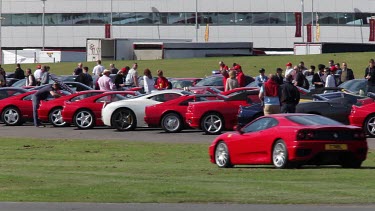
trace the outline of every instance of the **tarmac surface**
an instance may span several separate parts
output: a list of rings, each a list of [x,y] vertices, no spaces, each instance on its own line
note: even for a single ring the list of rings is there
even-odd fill
[[[122,204],[110,203],[43,203],[15,202],[0,202],[0,210],[11,211],[100,211],[104,210],[109,211],[118,211],[122,210],[133,211],[141,211],[145,210],[160,211],[223,211],[227,210],[244,211],[263,211],[267,210],[272,211],[295,211],[299,210],[308,211],[313,211],[317,210],[324,211],[355,211],[375,211],[375,204],[365,205],[263,205],[241,204],[194,204],[184,203],[170,204],[160,203],[156,204],[150,203],[126,203]],[[112,140],[137,141],[159,143],[211,143],[216,136],[204,135],[202,131],[192,130],[187,130],[180,133],[173,134],[167,133],[160,129],[155,129],[143,128],[128,132],[117,132],[116,130],[102,127],[88,130],[78,130],[74,127],[56,128],[48,125],[44,128],[37,128],[31,125],[9,127],[11,126],[0,125],[0,133],[2,137],[48,139],[68,139],[99,140]],[[375,149],[375,138],[368,138],[368,144],[370,149]]]

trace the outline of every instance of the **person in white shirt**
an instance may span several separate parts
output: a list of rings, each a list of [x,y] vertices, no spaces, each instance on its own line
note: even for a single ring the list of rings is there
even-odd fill
[[[139,87],[138,80],[138,71],[137,73],[138,64],[136,63],[134,63],[132,69],[130,69],[127,75],[125,80],[125,84],[126,86],[135,87]]]
[[[151,72],[148,68],[144,70],[144,74],[143,78],[144,84],[144,89],[145,93],[151,93],[151,91],[155,89],[154,86],[155,82],[152,76]]]
[[[294,76],[293,77],[293,79],[296,73],[293,67],[292,66],[292,62],[291,64],[290,62],[286,64],[285,76],[290,75]]]
[[[36,81],[40,81],[42,76],[42,73],[41,66],[42,65],[38,64],[35,71],[34,72],[34,77]]]
[[[101,65],[101,60],[97,60],[97,64],[93,69],[93,75],[97,75],[100,76],[103,72],[105,69],[105,67]]]
[[[336,87],[336,82],[333,74],[331,74],[331,71],[329,67],[326,67],[324,71],[324,74],[327,75],[325,85],[325,87]]]

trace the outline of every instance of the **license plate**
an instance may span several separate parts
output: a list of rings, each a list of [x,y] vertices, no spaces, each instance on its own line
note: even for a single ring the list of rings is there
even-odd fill
[[[346,150],[348,149],[347,144],[326,144],[325,146],[325,150]]]

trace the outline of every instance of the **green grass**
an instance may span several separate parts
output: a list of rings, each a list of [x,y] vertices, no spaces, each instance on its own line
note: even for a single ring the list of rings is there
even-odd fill
[[[370,58],[374,58],[374,52],[368,52],[364,53],[345,53],[295,56],[291,55],[269,56],[236,57],[212,58],[179,59],[159,60],[147,60],[137,61],[139,65],[139,74],[142,75],[145,68],[150,68],[154,76],[156,76],[156,69],[163,69],[166,77],[203,77],[207,75],[211,75],[212,70],[218,69],[218,61],[223,60],[229,67],[235,62],[241,64],[245,73],[252,76],[259,75],[258,70],[262,67],[266,69],[266,73],[274,73],[277,67],[285,69],[285,65],[287,62],[291,62],[296,66],[300,61],[304,61],[306,66],[314,65],[316,66],[321,63],[327,65],[329,60],[332,59],[337,63],[347,62],[349,67],[353,69],[357,78],[363,77],[365,68],[368,66],[368,62]],[[60,75],[70,75],[77,66],[77,62],[71,63],[64,62],[62,63],[48,64],[51,68],[51,72]],[[109,67],[109,63],[114,63],[119,68],[123,67],[126,65],[131,66],[134,61],[103,61],[104,67]],[[13,72],[15,68],[15,65],[3,65],[3,66],[7,72]],[[84,62],[84,66],[88,66],[91,71],[95,64],[95,62]],[[34,71],[36,64],[22,64],[23,69],[30,67]]]
[[[270,166],[248,166],[229,169],[220,169],[213,164],[209,163],[208,154],[208,144],[178,144],[144,143],[116,141],[40,140],[7,139],[3,138],[0,143],[0,201],[81,202],[165,202],[169,203],[188,202],[202,203],[213,202],[237,203],[314,204],[354,204],[375,203],[375,181],[373,177],[375,162],[375,154],[370,152],[368,158],[364,163],[362,169],[344,169],[336,167],[309,167],[301,169],[285,170],[278,170]]]

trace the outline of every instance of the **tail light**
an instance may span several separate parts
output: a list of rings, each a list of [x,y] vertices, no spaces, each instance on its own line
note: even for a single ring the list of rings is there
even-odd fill
[[[357,132],[353,134],[353,138],[356,139],[362,140],[366,138],[365,133],[363,132]]]
[[[303,130],[301,130],[297,132],[297,140],[301,141],[302,140],[311,140],[315,138],[315,136],[313,131]]]
[[[187,108],[187,113],[191,113],[193,109],[192,106],[189,105]]]

